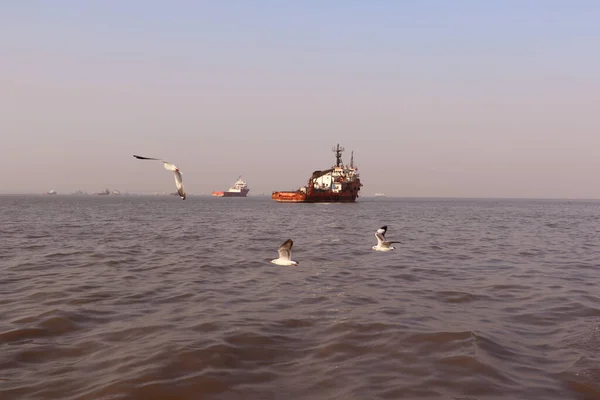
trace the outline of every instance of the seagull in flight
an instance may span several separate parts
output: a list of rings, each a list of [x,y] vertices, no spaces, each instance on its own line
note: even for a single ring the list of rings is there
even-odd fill
[[[279,258],[272,260],[271,259],[271,263],[279,265],[290,266],[294,266],[298,265],[298,262],[291,260],[291,249],[293,245],[293,241],[290,239],[288,239],[278,248]]]
[[[164,168],[170,171],[174,171],[175,180],[177,191],[182,200],[186,200],[186,193],[185,193],[182,181],[182,174],[179,169],[173,164],[163,160],[157,158],[141,157],[143,156],[133,155],[135,158],[143,160],[155,160],[162,161]]]
[[[378,241],[377,245],[372,247],[373,250],[380,251],[390,251],[395,249],[395,247],[390,244],[397,243],[402,243],[398,241],[386,241],[385,238],[385,234],[387,230],[387,225],[384,225],[376,231],[375,235]]]

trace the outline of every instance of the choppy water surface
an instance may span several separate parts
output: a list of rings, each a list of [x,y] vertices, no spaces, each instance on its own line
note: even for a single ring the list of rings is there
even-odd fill
[[[183,202],[176,197],[68,196],[0,196],[0,399],[566,399],[600,399],[600,202],[580,201],[361,199],[355,204],[279,204],[267,198],[227,199],[192,197]],[[301,264],[297,267],[282,267],[268,263],[286,238],[294,239],[293,258]],[[389,240],[401,240],[398,250],[388,253],[372,252],[375,229],[387,223]]]

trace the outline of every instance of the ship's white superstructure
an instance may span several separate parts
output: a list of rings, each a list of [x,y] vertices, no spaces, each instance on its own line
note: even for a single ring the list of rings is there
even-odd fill
[[[247,184],[240,175],[237,180],[234,182],[233,186],[226,191],[218,191],[212,192],[212,195],[218,197],[245,197],[249,191],[249,187],[248,189]]]
[[[247,187],[247,183],[243,180],[241,176],[236,180],[236,181],[231,188],[228,189],[228,192],[239,193],[244,192]]]

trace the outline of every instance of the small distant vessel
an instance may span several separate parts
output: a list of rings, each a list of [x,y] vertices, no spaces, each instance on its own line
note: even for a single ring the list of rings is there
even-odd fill
[[[213,191],[211,196],[222,197],[246,197],[249,191],[249,187],[248,189],[247,184],[240,175],[231,188],[226,191]]]
[[[77,191],[72,194],[75,195],[87,195],[87,192],[83,192],[82,190],[77,190]]]
[[[113,190],[112,193],[114,195],[121,195],[120,191],[118,190]]]
[[[283,203],[344,203],[355,202],[360,190],[361,185],[358,169],[354,164],[353,151],[351,156],[350,165],[343,166],[341,154],[345,150],[338,144],[332,149],[336,156],[336,164],[329,169],[322,171],[314,171],[308,181],[308,185],[300,188],[295,191],[277,191],[272,193],[272,199]]]
[[[105,190],[101,192],[95,193],[97,195],[110,195],[110,191],[109,189],[105,189]]]
[[[53,189],[52,189],[44,194],[48,195],[55,195],[58,193]]]
[[[374,196],[377,197],[385,197],[387,196],[383,193],[375,193]]]

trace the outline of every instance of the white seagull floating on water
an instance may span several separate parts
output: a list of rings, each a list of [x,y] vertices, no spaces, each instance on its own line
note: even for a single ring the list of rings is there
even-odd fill
[[[373,246],[372,249],[378,251],[390,251],[395,249],[395,247],[391,246],[391,244],[396,243],[402,243],[398,241],[386,241],[385,238],[385,234],[387,230],[387,225],[385,225],[378,229],[375,234],[376,237],[378,242],[376,246]]]
[[[272,260],[271,259],[271,263],[279,265],[290,266],[294,266],[298,265],[298,262],[291,260],[291,249],[293,245],[293,241],[290,239],[288,239],[278,248],[279,258]]]
[[[165,169],[169,170],[174,172],[175,180],[177,191],[182,200],[186,200],[186,193],[185,193],[182,181],[182,174],[179,169],[173,164],[163,160],[157,158],[141,157],[143,156],[133,155],[135,158],[143,160],[155,160],[162,161]]]

